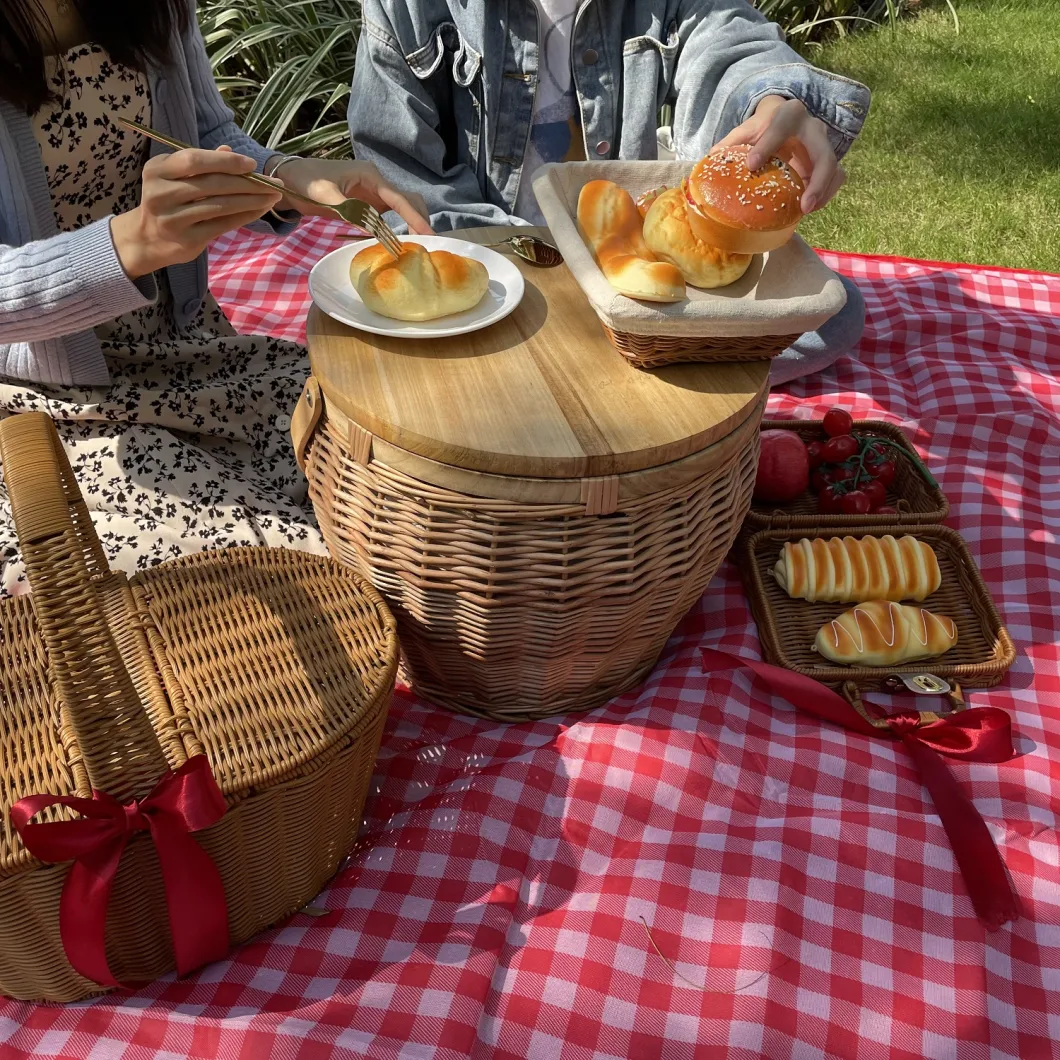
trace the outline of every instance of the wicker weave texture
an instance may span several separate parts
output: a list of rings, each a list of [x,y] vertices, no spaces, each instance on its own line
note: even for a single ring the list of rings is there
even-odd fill
[[[512,722],[595,707],[638,682],[654,663],[677,623],[701,594],[732,543],[749,504],[757,460],[757,415],[741,426],[728,458],[695,480],[624,505],[611,515],[587,515],[583,506],[516,503],[470,496],[419,482],[379,462],[358,463],[342,433],[330,429],[326,414],[310,446],[307,468],[313,502],[332,556],[356,568],[381,591],[396,616],[409,681],[423,697],[455,710]]]
[[[164,771],[205,752],[230,808],[223,819],[196,837],[216,861],[224,882],[232,943],[239,943],[307,903],[335,871],[355,841],[397,669],[395,622],[377,592],[354,572],[322,558],[256,547],[205,553],[158,567],[131,580],[106,572],[86,514],[81,522],[68,464],[47,417],[24,416],[0,423],[0,448],[33,594],[0,605],[0,680],[5,708],[0,717],[0,992],[22,999],[68,1001],[99,991],[68,965],[59,933],[59,899],[68,866],[42,866],[29,856],[7,822],[12,802],[35,793],[90,795],[93,784],[120,797],[147,793]],[[174,967],[167,914],[155,851],[146,835],[131,840],[116,877],[107,924],[107,960],[120,981],[154,980]]]
[[[791,345],[800,335],[772,336],[703,337],[646,335],[617,331],[600,322],[609,341],[630,363],[639,368],[655,368],[684,363],[719,363],[766,360],[777,356]]]

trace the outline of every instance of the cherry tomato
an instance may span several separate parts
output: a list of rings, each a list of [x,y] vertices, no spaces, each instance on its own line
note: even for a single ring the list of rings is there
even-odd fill
[[[896,509],[892,506],[884,505],[875,509],[875,514],[883,514],[894,515],[898,514]]]
[[[814,491],[818,493],[826,487],[829,483],[829,479],[826,473],[820,470],[812,472],[810,479],[810,486]]]
[[[849,434],[853,426],[853,419],[846,410],[836,407],[827,412],[823,419],[823,427],[828,437],[835,437]]]
[[[819,467],[824,460],[823,452],[824,444],[818,441],[813,441],[807,445],[807,453],[811,470]]]
[[[871,505],[868,498],[864,492],[860,490],[855,490],[848,493],[844,494],[840,501],[840,510],[843,514],[852,515],[861,515],[869,513]]]
[[[851,468],[841,465],[830,469],[825,473],[826,481],[830,483],[848,482],[854,478],[855,472]]]
[[[888,449],[885,443],[873,439],[867,447],[868,460],[876,462],[886,458],[888,454]]]
[[[886,460],[876,465],[875,469],[876,473],[875,478],[887,488],[894,482],[896,474],[896,467],[893,461]]]
[[[841,510],[841,506],[842,494],[838,493],[834,485],[829,485],[820,491],[818,496],[820,512],[824,514],[838,514]]]
[[[857,441],[850,434],[843,434],[829,439],[823,446],[824,459],[829,462],[839,463],[853,457],[858,451],[859,447]]]
[[[869,498],[870,510],[876,510],[885,503],[887,493],[885,485],[877,479],[873,479],[862,485],[859,489]]]

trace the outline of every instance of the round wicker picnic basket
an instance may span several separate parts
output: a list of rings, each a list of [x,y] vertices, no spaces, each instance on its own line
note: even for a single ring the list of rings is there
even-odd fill
[[[353,331],[316,311],[308,322],[311,375],[292,419],[292,432],[320,527],[332,557],[358,570],[385,598],[397,620],[405,677],[416,692],[437,705],[495,720],[521,721],[596,707],[643,681],[678,623],[699,598],[733,542],[750,503],[758,451],[758,427],[767,394],[767,363],[667,367],[659,375],[631,370],[605,340],[576,285],[558,269],[527,273],[527,296],[510,319],[478,333],[424,343],[406,343]]]
[[[128,807],[147,794],[161,777],[204,754],[224,802],[221,819],[193,837],[214,861],[224,886],[230,944],[240,943],[304,906],[332,876],[355,842],[398,664],[394,621],[379,594],[352,571],[320,557],[266,548],[219,549],[161,565],[130,578],[110,571],[51,420],[40,414],[23,414],[0,422],[0,456],[32,593],[0,604],[0,684],[4,690],[0,750],[0,992],[20,999],[71,1001],[102,990],[73,970],[60,933],[60,898],[70,864],[42,864],[29,853],[11,823],[10,808],[20,800],[35,794],[89,798],[103,791]],[[123,984],[153,980],[175,967],[167,900],[155,849],[147,833],[135,833],[121,855],[106,918],[106,958],[114,977]],[[69,810],[48,809],[41,820],[74,820]]]

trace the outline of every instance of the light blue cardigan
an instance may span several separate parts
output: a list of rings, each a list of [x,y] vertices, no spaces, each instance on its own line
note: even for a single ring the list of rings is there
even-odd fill
[[[111,240],[109,217],[71,233],[59,234],[38,145],[28,116],[10,104],[0,100],[0,376],[52,384],[99,386],[109,383],[109,373],[92,327],[153,302],[158,292],[150,275],[134,283],[124,273]],[[195,18],[168,68],[148,70],[153,108],[152,126],[181,140],[210,149],[225,144],[257,161],[259,171],[274,152],[256,143],[236,126],[218,92]],[[177,322],[185,323],[197,313],[207,289],[207,261],[205,253],[195,261],[167,268]],[[281,233],[292,226],[272,226]]]

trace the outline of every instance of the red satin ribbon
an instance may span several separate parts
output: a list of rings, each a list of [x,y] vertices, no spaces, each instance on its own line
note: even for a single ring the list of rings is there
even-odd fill
[[[939,755],[970,762],[1001,763],[1014,756],[1009,715],[997,707],[967,709],[922,725],[918,711],[903,710],[885,718],[890,734],[901,740],[915,762],[948,837],[976,913],[985,926],[994,929],[1018,918],[1021,909],[1003,860],[981,815],[957,782]],[[888,733],[865,720],[844,697],[814,680],[785,669],[713,649],[702,649],[703,670],[709,672],[746,667],[795,707],[863,735],[874,736]]]
[[[10,809],[11,821],[27,849],[39,860],[50,863],[73,862],[63,887],[60,905],[60,932],[70,965],[82,976],[104,986],[119,986],[107,963],[105,949],[106,918],[113,883],[125,846],[136,832],[149,831],[159,857],[177,969],[181,975],[225,956],[229,943],[227,908],[223,884],[215,863],[189,834],[209,827],[225,815],[226,805],[204,755],[197,755],[175,772],[167,772],[145,799],[124,805],[104,792],[95,791],[92,799],[38,795],[23,798]],[[81,819],[47,823],[29,823],[36,814],[56,804],[79,812]]]

